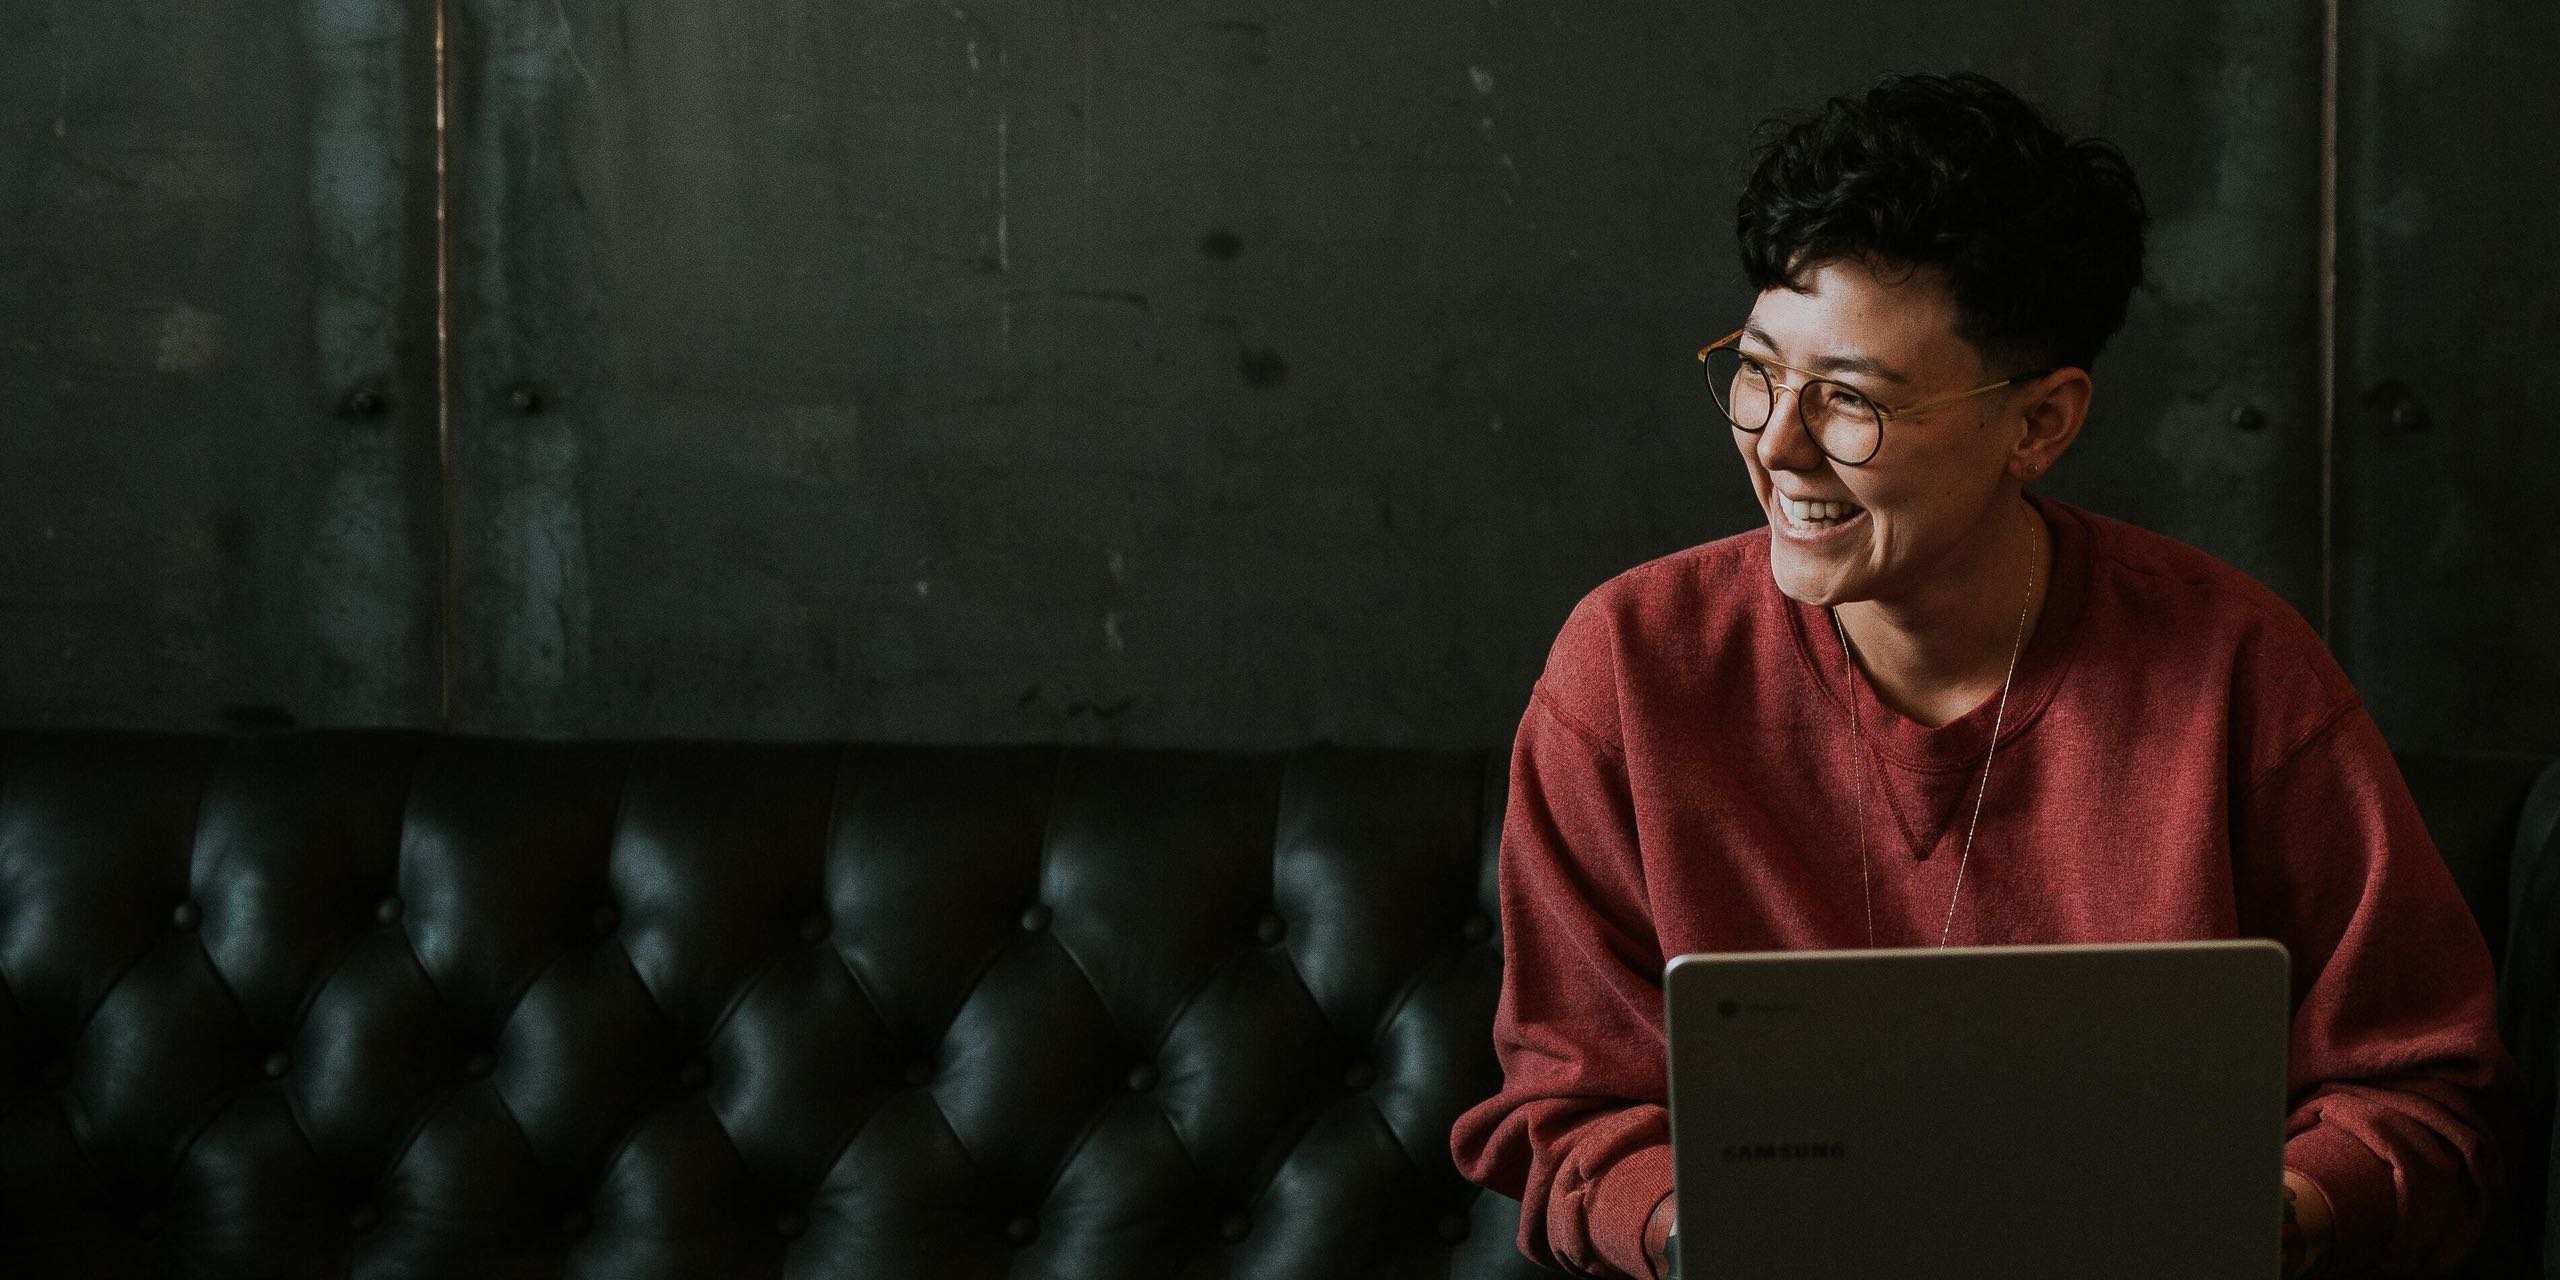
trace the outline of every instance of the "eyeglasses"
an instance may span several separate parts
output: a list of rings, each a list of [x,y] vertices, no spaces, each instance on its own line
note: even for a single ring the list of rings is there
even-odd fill
[[[1767,428],[1778,391],[1795,393],[1799,420],[1824,454],[1842,465],[1858,466],[1872,459],[1879,450],[1885,423],[2004,388],[2050,373],[2050,369],[2025,372],[1968,390],[1909,406],[1888,409],[1848,384],[1740,351],[1736,345],[1744,331],[1738,330],[1698,351],[1707,385],[1719,409],[1736,429],[1755,434]],[[1793,388],[1777,379],[1772,370],[1802,375],[1806,380]]]

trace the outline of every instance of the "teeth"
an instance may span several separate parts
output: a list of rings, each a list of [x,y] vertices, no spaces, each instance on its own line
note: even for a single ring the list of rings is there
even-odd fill
[[[1853,504],[1842,502],[1817,501],[1807,502],[1799,501],[1781,496],[1780,500],[1783,512],[1792,520],[1799,522],[1824,522],[1842,519],[1860,510]]]

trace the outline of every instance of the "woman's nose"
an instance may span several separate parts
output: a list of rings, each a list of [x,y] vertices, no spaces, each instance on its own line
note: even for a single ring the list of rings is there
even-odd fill
[[[1791,387],[1773,386],[1773,400],[1768,421],[1754,442],[1756,453],[1764,468],[1774,471],[1798,471],[1811,469],[1819,465],[1822,457],[1821,450],[1807,429],[1800,413],[1800,398]]]

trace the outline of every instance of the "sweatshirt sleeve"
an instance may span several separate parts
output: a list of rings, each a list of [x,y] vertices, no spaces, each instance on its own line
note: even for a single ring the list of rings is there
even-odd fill
[[[2497,1134],[2516,1094],[2517,1073],[2495,1026],[2494,972],[2480,932],[2434,846],[2384,741],[2362,706],[2351,698],[2251,784],[2240,800],[2234,848],[2243,930],[2281,939],[2291,951],[2293,1012],[2289,1053],[2285,1165],[2318,1185],[2334,1212],[2334,1274],[2419,1275],[2449,1270],[2467,1256],[2507,1178]]]
[[[1519,1246],[1529,1258],[1579,1274],[1645,1276],[1644,1233],[1648,1217],[1672,1189],[1660,949],[1647,911],[1628,778],[1610,733],[1569,709],[1573,696],[1553,665],[1532,697],[1516,740],[1499,862],[1505,965],[1493,1036],[1504,1079],[1499,1093],[1462,1116],[1452,1132],[1452,1152],[1467,1177],[1523,1202]]]

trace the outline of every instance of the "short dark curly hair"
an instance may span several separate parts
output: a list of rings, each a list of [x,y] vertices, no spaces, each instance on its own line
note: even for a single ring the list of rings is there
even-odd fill
[[[2129,162],[2116,145],[2098,138],[2066,138],[2041,111],[1998,82],[1976,73],[1890,75],[1858,93],[1834,97],[1814,112],[1772,118],[1762,125],[1736,219],[1741,261],[1754,291],[1801,287],[1807,271],[1840,260],[1943,271],[1959,314],[1958,333],[1988,358],[2031,368],[2088,367],[2124,321],[2130,294],[2142,280],[2147,210]]]

